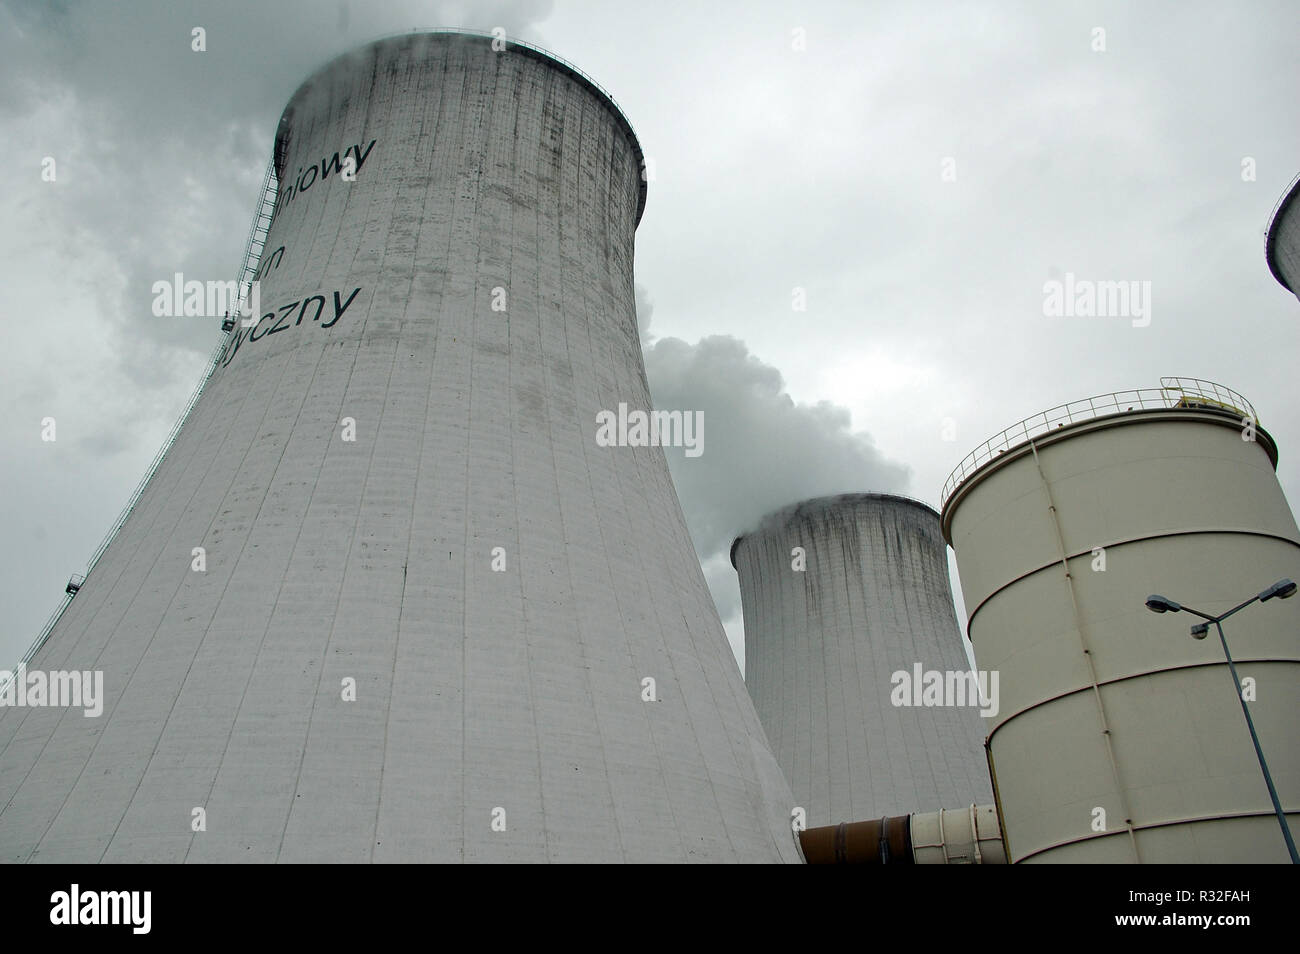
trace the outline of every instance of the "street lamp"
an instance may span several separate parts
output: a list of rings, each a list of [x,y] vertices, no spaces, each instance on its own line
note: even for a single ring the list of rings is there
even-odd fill
[[[1193,626],[1190,634],[1197,639],[1204,639],[1208,632],[1208,625],[1212,623],[1216,626],[1234,683],[1234,690],[1242,709],[1275,812],[1293,864],[1300,864],[1300,857],[1290,831],[1254,727],[1252,718],[1241,691],[1241,683],[1228,647],[1221,622],[1230,616],[1256,601],[1264,602],[1274,598],[1287,599],[1297,592],[1297,584],[1289,579],[1283,579],[1225,613],[1217,617],[1206,614],[1158,595],[1150,595],[1145,602],[1148,609],[1157,613],[1186,611],[1207,621]]]

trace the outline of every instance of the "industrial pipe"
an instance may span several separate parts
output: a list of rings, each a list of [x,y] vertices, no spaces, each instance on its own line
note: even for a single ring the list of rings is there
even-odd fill
[[[972,806],[962,809],[889,817],[868,821],[813,828],[800,832],[800,845],[808,864],[1007,864],[995,806]]]

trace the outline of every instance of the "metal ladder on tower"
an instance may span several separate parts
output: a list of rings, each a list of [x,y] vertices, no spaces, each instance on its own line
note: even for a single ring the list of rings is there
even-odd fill
[[[263,178],[256,210],[246,239],[238,283],[238,300],[234,314],[228,314],[222,324],[223,331],[231,332],[245,308],[252,284],[258,277],[258,270],[275,210],[275,202],[278,190],[278,182],[272,161],[268,165]]]
[[[6,681],[0,683],[0,692],[15,678],[18,668],[31,661],[49,636],[64,611],[74,598],[100,558],[130,515],[200,397],[224,350],[227,338],[223,336],[212,352],[205,373],[123,509],[88,562],[85,574],[74,575],[69,581],[63,597]],[[264,175],[255,214],[245,243],[238,287],[238,301],[235,316],[242,312],[258,268],[273,216],[278,185],[272,161]],[[223,322],[223,331],[229,332],[235,325],[237,318],[228,315]]]

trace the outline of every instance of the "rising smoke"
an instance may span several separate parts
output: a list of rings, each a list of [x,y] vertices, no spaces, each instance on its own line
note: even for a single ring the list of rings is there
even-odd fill
[[[650,330],[653,307],[644,288],[637,287],[637,309],[648,378],[656,409],[702,410],[705,422],[704,454],[688,459],[681,448],[664,448],[692,538],[719,611],[735,647],[740,628],[739,584],[728,557],[734,537],[757,526],[763,515],[788,504],[816,496],[860,491],[906,492],[909,480],[909,469],[884,457],[867,433],[853,430],[849,410],[830,403],[798,404],[788,394],[780,371],[751,354],[743,341],[730,336],[708,336],[693,344],[674,337],[655,339]]]

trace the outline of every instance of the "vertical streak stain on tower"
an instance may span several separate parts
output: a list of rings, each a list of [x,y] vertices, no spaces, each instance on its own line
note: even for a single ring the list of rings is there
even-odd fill
[[[0,717],[0,857],[10,861],[757,861],[798,860],[788,821],[792,798],[768,749],[695,558],[661,448],[598,448],[595,415],[620,403],[649,408],[633,301],[633,235],[646,197],[636,137],[613,103],[582,75],[531,48],[493,52],[488,37],[434,32],[384,40],[322,68],[290,101],[276,141],[281,190],[262,265],[262,315],[253,329],[235,328],[204,394],[135,510],[31,665],[31,669],[103,669],[106,703],[100,719],[51,708],[8,709]],[[192,548],[206,548],[206,572],[192,571]],[[659,701],[642,701],[649,678]]]
[[[975,705],[960,707],[893,706],[894,673],[905,673],[910,684],[917,664],[925,671],[969,671],[952,601],[944,543],[936,512],[914,500],[885,494],[848,494],[805,501],[767,516],[758,529],[733,543],[732,561],[739,574],[744,617],[747,685],[774,751],[812,827],[993,801],[983,748],[981,719]],[[806,569],[793,569],[795,547],[805,551]]]

